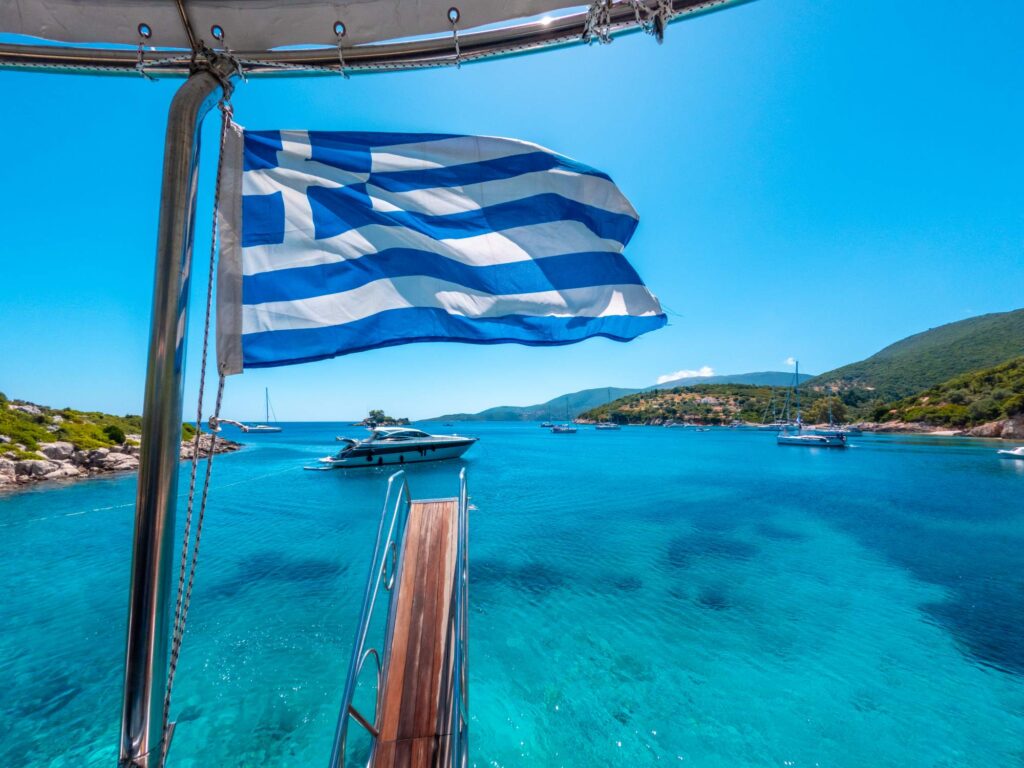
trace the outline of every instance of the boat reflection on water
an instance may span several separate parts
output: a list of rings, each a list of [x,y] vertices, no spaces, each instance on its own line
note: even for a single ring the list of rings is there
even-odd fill
[[[320,458],[317,466],[308,469],[337,469],[370,467],[460,458],[479,438],[454,435],[431,435],[421,430],[402,427],[381,427],[372,429],[370,437],[360,440],[349,438],[337,438],[348,445],[335,455]]]

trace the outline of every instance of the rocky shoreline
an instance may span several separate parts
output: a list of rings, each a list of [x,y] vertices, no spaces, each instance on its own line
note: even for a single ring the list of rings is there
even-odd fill
[[[140,435],[127,435],[123,445],[89,450],[79,450],[70,442],[60,441],[42,444],[33,458],[25,458],[24,446],[12,443],[0,446],[0,491],[16,489],[45,481],[88,478],[117,472],[138,471]],[[218,436],[214,452],[218,454],[236,451],[243,445]],[[195,440],[186,440],[181,443],[179,454],[181,460],[192,460],[195,449]],[[203,458],[209,456],[212,438],[210,434],[201,434],[199,441],[199,456]],[[15,448],[19,453],[4,449]]]
[[[990,422],[967,429],[951,429],[920,422],[910,422],[894,421],[877,423],[873,422],[866,422],[853,425],[865,431],[880,433],[896,433],[929,434],[943,436],[955,436],[1017,440],[1024,440],[1024,416]]]
[[[1024,416],[985,423],[968,429],[949,429],[921,422],[904,422],[900,421],[878,422],[860,422],[849,425],[864,432],[887,433],[923,434],[938,436],[953,436],[1015,440],[1024,440]],[[629,426],[664,426],[672,420],[656,418],[640,422],[627,424]],[[828,429],[828,424],[806,424],[805,429]],[[598,423],[589,419],[574,419],[574,423],[582,425],[590,425]],[[740,426],[753,427],[757,424],[744,424]]]

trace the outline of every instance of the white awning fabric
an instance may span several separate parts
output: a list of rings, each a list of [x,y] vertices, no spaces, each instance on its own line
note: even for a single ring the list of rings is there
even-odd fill
[[[427,36],[450,32],[449,9],[458,9],[460,31],[580,8],[580,3],[553,0],[348,0],[344,2],[322,2],[313,0],[185,0],[185,5],[195,37],[211,47],[253,51],[304,45],[337,45],[336,21],[345,25],[344,46],[348,46]],[[0,4],[0,32],[24,35],[62,43],[86,43],[99,45],[140,43],[139,24],[144,24],[152,31],[146,46],[189,49],[189,41],[176,3],[172,0],[3,0]],[[224,43],[217,42],[210,31],[215,24],[224,30]]]

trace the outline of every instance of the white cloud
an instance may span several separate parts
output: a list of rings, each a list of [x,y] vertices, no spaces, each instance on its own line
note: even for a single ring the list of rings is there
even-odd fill
[[[660,384],[679,379],[687,378],[715,376],[715,372],[713,368],[709,366],[704,366],[699,369],[693,370],[689,369],[685,369],[659,376],[656,383]]]
[[[787,357],[785,361],[785,365],[789,366],[793,366],[797,363],[794,357],[790,356],[791,357]]]

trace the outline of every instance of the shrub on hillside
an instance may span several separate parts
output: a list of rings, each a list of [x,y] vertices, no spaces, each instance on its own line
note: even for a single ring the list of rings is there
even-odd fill
[[[123,430],[117,424],[108,424],[103,430],[106,437],[114,443],[119,445],[124,443],[126,438]]]

